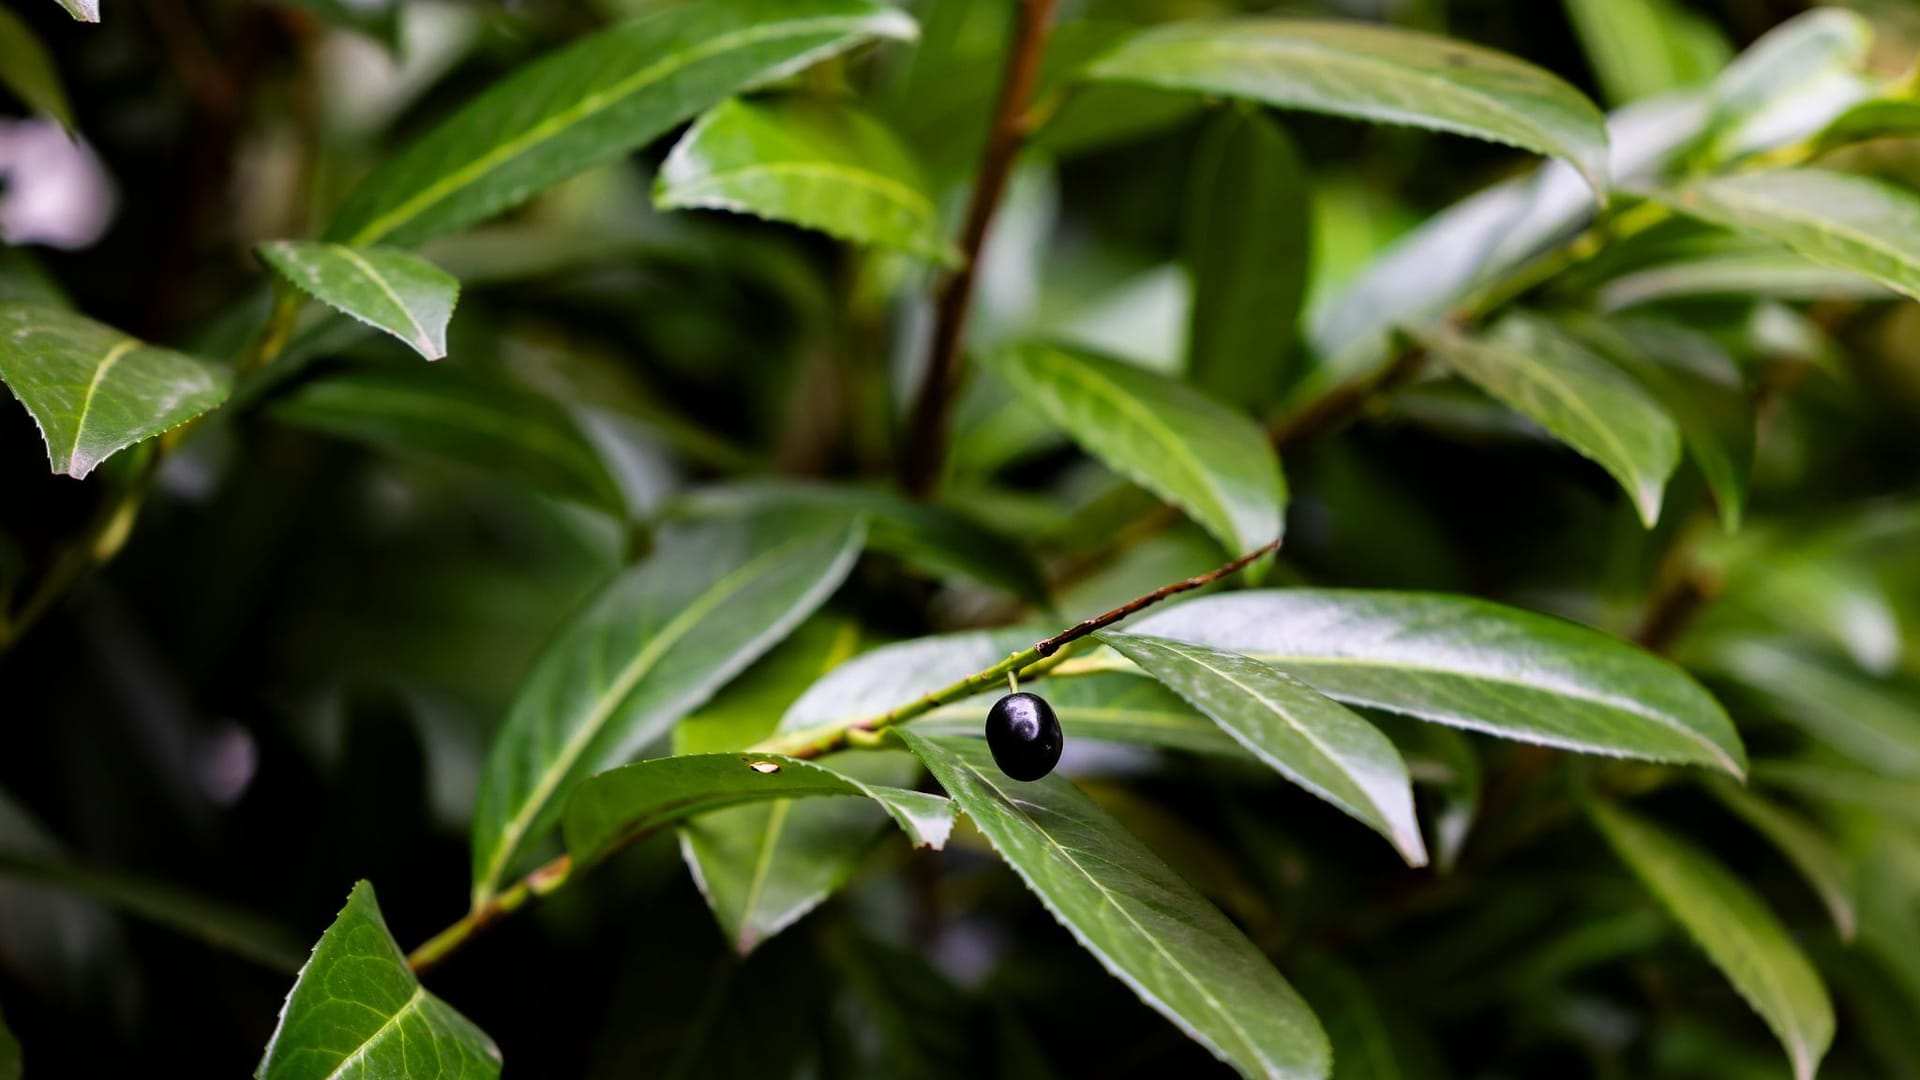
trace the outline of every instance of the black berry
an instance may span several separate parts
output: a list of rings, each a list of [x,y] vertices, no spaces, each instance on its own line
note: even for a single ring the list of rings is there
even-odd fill
[[[1019,692],[1002,697],[989,711],[985,728],[988,744],[996,763],[1007,776],[1020,781],[1038,780],[1052,771],[1060,758],[1064,742],[1062,729],[1054,710],[1043,698],[1031,693]]]

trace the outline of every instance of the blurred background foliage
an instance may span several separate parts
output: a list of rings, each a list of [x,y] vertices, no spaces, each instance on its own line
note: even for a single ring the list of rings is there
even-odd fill
[[[418,942],[464,909],[467,822],[489,737],[542,647],[580,602],[648,546],[656,519],[721,481],[797,477],[884,482],[934,271],[928,263],[737,214],[656,211],[649,193],[673,138],[554,187],[510,214],[421,249],[463,284],[445,363],[430,370],[387,336],[302,339],[225,421],[165,459],[127,549],[0,657],[0,997],[34,1076],[240,1075],[258,1058],[296,962],[356,879],[373,879],[398,940]],[[1413,759],[1428,827],[1460,830],[1446,870],[1415,870],[1304,792],[1165,753],[1076,746],[1063,767],[1278,959],[1341,1046],[1378,1046],[1377,1076],[1780,1077],[1787,1069],[1765,1027],[1572,810],[1565,778],[1598,769],[1764,894],[1831,984],[1841,1022],[1823,1076],[1920,1077],[1920,350],[1920,310],[1879,286],[1689,220],[1671,219],[1526,285],[1531,306],[1665,339],[1689,333],[1734,365],[1758,412],[1744,523],[1726,531],[1703,473],[1683,464],[1651,529],[1606,475],[1470,384],[1429,369],[1372,396],[1339,426],[1281,441],[1291,498],[1278,582],[1463,592],[1564,615],[1659,647],[1704,678],[1737,720],[1768,798],[1815,827],[1840,870],[1823,897],[1729,798],[1650,766],[1577,759],[1447,729]],[[887,839],[839,898],[743,960],[734,959],[668,837],[643,844],[446,963],[432,985],[502,1044],[516,1075],[1165,1075],[1221,1068],[1100,970],[965,826],[940,859]],[[144,339],[230,357],[267,310],[257,242],[314,234],[368,168],[526,60],[653,2],[113,2],[85,28],[50,3],[9,0],[8,9],[46,45],[113,194],[110,224],[85,247],[0,247],[0,297],[54,296]],[[1382,253],[1460,200],[1534,175],[1538,159],[1487,142],[1099,85],[1061,98],[1021,159],[988,246],[970,331],[974,351],[1044,335],[1174,373],[1196,364],[1189,248],[1233,187],[1199,198],[1233,124],[1262,122],[1285,142],[1263,166],[1293,186],[1269,226],[1298,239],[1299,330],[1267,324],[1276,385],[1251,389],[1280,428],[1379,362],[1353,286],[1372,273],[1399,289],[1472,274],[1473,251],[1395,266]],[[1089,459],[985,373],[962,398],[942,501],[1033,554],[1060,616],[1078,618],[1222,561],[1217,543]],[[1779,0],[1326,0],[1285,10],[1442,32],[1534,61],[1612,109],[1701,85],[1805,5]],[[920,44],[862,50],[794,77],[811,94],[855,93],[912,148],[952,225],[985,134],[1012,4],[919,0]],[[858,645],[1018,620],[1066,625],[1019,594],[1024,559],[987,584],[909,541],[866,556],[832,607]],[[1817,136],[1857,98],[1907,72],[1920,45],[1920,5],[1860,1],[1871,47],[1789,64],[1754,117],[1691,151],[1728,157]],[[0,595],[16,600],[143,464],[136,447],[85,484],[50,474],[31,418],[0,407]],[[1114,27],[1235,11],[1204,0],[1090,0],[1064,4],[1054,53],[1089,55]],[[1920,185],[1920,141],[1879,131],[1821,151],[1821,164]],[[812,679],[807,671],[734,691],[775,714]]]

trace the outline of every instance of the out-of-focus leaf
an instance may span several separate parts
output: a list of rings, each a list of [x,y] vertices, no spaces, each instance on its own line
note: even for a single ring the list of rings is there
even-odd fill
[[[703,115],[675,146],[661,167],[655,189],[655,205],[662,209],[704,208],[746,213],[815,230],[856,243],[902,250],[943,263],[957,262],[959,256],[945,238],[935,200],[911,151],[879,120],[846,104],[798,98],[758,102],[724,101]]]
[[[1322,954],[1314,953],[1304,958],[1296,977],[1302,991],[1325,1027],[1334,1054],[1336,1080],[1412,1080],[1410,1072],[1401,1066],[1401,1053],[1373,995],[1356,971]]]
[[[1408,30],[1363,23],[1242,17],[1169,23],[1142,31],[1095,60],[1085,71],[1088,78],[1248,98],[1272,105],[1451,132],[1520,147],[1573,162],[1602,197],[1607,187],[1607,139],[1603,115],[1579,91],[1545,70],[1494,50]]]
[[[424,259],[407,252],[384,248],[356,248],[331,243],[276,241],[260,246],[259,256],[285,280],[311,296],[361,322],[388,332],[431,361],[446,355],[446,328],[459,293],[459,282]]]
[[[1920,687],[1910,682],[1870,679],[1840,664],[1803,651],[1754,640],[1734,640],[1711,645],[1702,662],[1760,692],[1778,705],[1783,716],[1817,741],[1870,770],[1895,779],[1920,780]]]
[[[1145,616],[1128,631],[1209,645],[1263,659],[1337,700],[1524,741],[1585,752],[1705,765],[1739,776],[1745,770],[1745,752],[1730,720],[1715,700],[1676,666],[1639,648],[1571,622],[1466,597],[1382,591],[1292,589],[1246,591],[1200,598]]]
[[[1028,784],[1010,780],[996,768],[982,740],[928,738],[907,727],[896,731],[1057,919],[1112,973],[1190,1036],[1248,1077],[1326,1077],[1332,1068],[1326,1038],[1306,1004],[1225,917],[1068,781],[1056,774]]]
[[[1608,101],[1618,104],[1689,86],[1717,72],[1732,52],[1713,24],[1667,0],[1564,0],[1567,12]]]
[[[1648,528],[1658,520],[1665,483],[1677,463],[1680,437],[1674,422],[1657,401],[1632,380],[1540,320],[1516,315],[1503,320],[1488,334],[1474,339],[1440,327],[1422,333],[1422,340],[1435,357],[1496,398],[1538,422],[1557,439],[1605,468],[1628,494]]]
[[[230,378],[225,370],[184,354],[148,345],[83,316],[39,304],[0,304],[0,377],[38,423],[53,472],[83,478],[115,452],[173,428],[221,404],[230,390]]]
[[[1737,542],[1701,546],[1701,566],[1722,578],[1716,612],[1756,617],[1797,639],[1824,639],[1841,650],[1860,669],[1880,679],[1894,674],[1901,661],[1905,638],[1896,601],[1902,593],[1869,563],[1849,553],[1836,533],[1783,538],[1758,533]],[[1712,617],[1695,624],[1701,638],[1702,663],[1732,662],[1728,669],[1735,674],[1752,665],[1737,663],[1751,633],[1718,634]],[[1722,638],[1733,637],[1734,654],[1723,658],[1712,655]],[[1767,646],[1744,650],[1758,663],[1767,663]],[[1763,673],[1755,685],[1765,689],[1775,683]],[[1789,700],[1815,701],[1818,695],[1786,695]],[[1810,679],[1832,682],[1813,671]],[[1842,698],[1857,697],[1842,689]]]
[[[864,516],[868,523],[868,545],[933,574],[966,578],[987,584],[1044,607],[1049,603],[1047,586],[1035,558],[1020,541],[980,523],[957,509],[914,502],[885,489],[804,483],[760,481],[701,489],[678,500],[676,505],[692,515],[739,511],[751,507],[803,507],[818,512],[837,510],[851,516]]]
[[[1363,719],[1276,668],[1245,656],[1164,638],[1103,632],[1099,638],[1216,722],[1261,761],[1383,835],[1412,866],[1426,865],[1427,855],[1414,812],[1412,789],[1406,766],[1391,742]]]
[[[1754,762],[1752,777],[1758,784],[1786,791],[1811,802],[1829,807],[1859,809],[1920,828],[1920,801],[1914,798],[1914,786],[1911,780],[1889,778],[1880,774],[1852,767],[1797,760],[1768,760]]]
[[[30,107],[55,119],[70,131],[75,128],[74,117],[57,69],[45,47],[21,18],[6,8],[0,8],[0,56],[7,58],[0,66],[0,82]]]
[[[1265,545],[1280,535],[1286,490],[1277,461],[1262,432],[1254,423],[1176,382],[1124,363],[1048,346],[1029,345],[1002,353],[997,369],[1003,380],[1024,400],[1040,408],[1088,452],[1119,473],[1181,508],[1233,553],[1246,552]]]
[[[1183,698],[1155,681],[1116,673],[1104,673],[1068,678],[1050,678],[1038,686],[1056,712],[1068,737],[1134,744],[1163,749],[1245,760],[1248,752],[1214,722],[1196,712]],[[994,696],[989,694],[943,706],[915,722],[915,728],[932,736],[979,735]]]
[[[1434,866],[1445,872],[1455,864],[1478,813],[1482,786],[1482,767],[1470,740],[1458,730],[1436,724],[1417,722],[1400,716],[1382,715],[1372,718],[1397,748],[1416,787],[1429,790],[1419,801],[1428,807]],[[1429,794],[1438,805],[1428,805]]]
[[[481,780],[473,826],[474,892],[477,903],[488,897],[524,851],[557,820],[566,797],[578,782],[637,753],[799,625],[840,585],[860,550],[863,533],[860,523],[782,515],[662,531],[655,554],[613,581],[559,634],[522,688],[497,738]]]
[[[1617,310],[1657,301],[1698,297],[1767,297],[1790,300],[1874,300],[1887,298],[1891,293],[1877,282],[1850,271],[1822,265],[1797,254],[1771,246],[1723,251],[1667,261],[1628,272],[1608,281],[1596,291],[1596,305],[1603,310]]]
[[[24,248],[0,246],[0,305],[16,302],[31,302],[58,309],[71,309],[73,305],[57,281],[47,270],[43,264]]]
[[[519,479],[545,491],[616,512],[623,508],[622,496],[601,457],[571,414],[551,399],[499,376],[467,368],[385,364],[334,371],[305,383],[270,406],[271,415],[283,423],[369,444],[387,451],[433,460],[444,460]]]
[[[1755,417],[1752,402],[1737,365],[1711,338],[1669,321],[1651,319],[1578,317],[1567,324],[1585,343],[1625,370],[1660,403],[1679,430],[1689,454],[1714,494],[1722,523],[1730,532],[1739,528],[1744,509],[1755,444]]]
[[[1865,276],[1909,297],[1920,297],[1920,197],[1902,187],[1873,178],[1812,168],[1715,176],[1655,192],[1653,197],[1682,213],[1731,229],[1777,242],[1818,263]]]
[[[1873,27],[1863,15],[1840,8],[1824,7],[1804,13],[1772,29],[1734,60],[1716,80],[1711,91],[1714,104],[1705,159],[1716,161],[1811,136],[1869,93],[1867,85],[1853,74],[1864,65],[1872,43]]]
[[[1833,121],[1819,136],[1822,149],[1830,149],[1855,142],[1881,138],[1911,138],[1920,135],[1920,100],[1905,98],[1890,98],[1865,101],[1853,106]]]
[[[1797,814],[1729,781],[1713,777],[1706,786],[1721,802],[1769,840],[1797,870],[1825,905],[1842,940],[1852,940],[1857,924],[1855,889],[1845,857],[1824,834]]]
[[[1029,627],[1010,628],[936,635],[893,644],[869,651],[837,667],[807,689],[782,716],[778,730],[785,733],[876,716],[979,671],[1045,638],[1050,631]]]
[[[674,8],[603,31],[520,69],[477,97],[445,122],[376,169],[343,203],[326,237],[358,247],[379,243],[408,245],[472,224],[523,201],[547,186],[595,165],[618,158],[734,93],[779,78],[874,38],[910,39],[916,29],[905,13],[864,0],[720,0]]]
[[[1294,338],[1310,258],[1310,204],[1305,169],[1298,150],[1286,131],[1259,113],[1232,110],[1212,121],[1201,138],[1187,182],[1182,259],[1194,283],[1187,348],[1191,382],[1223,401],[1256,409],[1267,404],[1278,390]]]
[[[862,796],[881,804],[918,846],[943,847],[952,826],[954,810],[946,799],[923,793],[867,784],[826,766],[792,757],[746,753],[720,753],[659,758],[611,769],[575,786],[562,819],[565,841],[577,866],[596,862],[622,843],[699,814],[751,802],[805,797]]]
[[[0,1013],[0,1080],[21,1080],[23,1069],[23,1056],[19,1042],[6,1023],[4,1015]]]
[[[484,1032],[420,984],[386,926],[369,882],[359,882],[336,920],[322,936],[291,990],[255,1075],[258,1080],[325,1080],[337,1077],[394,1077],[443,1076],[467,1080],[490,1080],[501,1072],[501,1053]]]
[[[161,881],[106,868],[85,865],[54,856],[0,853],[0,878],[19,879],[86,895],[136,916],[283,972],[296,971],[302,958],[300,944],[284,928],[249,912]]]
[[[88,23],[97,23],[99,19],[99,7],[98,0],[56,0],[75,20]]]
[[[1702,850],[1615,806],[1597,802],[1591,809],[1593,820],[1621,858],[1696,941],[1774,1032],[1788,1052],[1797,1080],[1811,1080],[1833,1039],[1834,1021],[1830,1000],[1817,972],[1762,900]]]
[[[312,11],[331,24],[358,32],[385,46],[390,53],[398,54],[402,45],[402,16],[405,0],[278,0]]]

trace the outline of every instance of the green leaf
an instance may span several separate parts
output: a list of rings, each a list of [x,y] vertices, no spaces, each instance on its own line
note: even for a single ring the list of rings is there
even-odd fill
[[[1217,723],[1261,761],[1383,835],[1411,866],[1426,865],[1427,855],[1416,819],[1408,770],[1391,742],[1363,719],[1278,669],[1243,655],[1164,638],[1105,632],[1098,639],[1128,658]]]
[[[0,879],[18,879],[84,895],[190,938],[244,957],[269,968],[287,973],[298,969],[301,959],[300,943],[282,927],[251,912],[161,881],[122,871],[75,862],[57,855],[0,853]]]
[[[654,555],[615,579],[563,629],[523,685],[495,741],[480,783],[473,828],[474,896],[484,902],[526,849],[557,820],[567,795],[583,778],[631,758],[805,620],[840,585],[861,548],[861,524],[780,514],[662,531]]]
[[[330,1080],[337,1077],[448,1077],[454,1080],[485,1080],[500,1075],[501,1053],[485,1033],[420,984],[386,926],[369,882],[358,882],[340,914],[319,941],[291,990],[255,1075],[258,1080]]]
[[[1714,163],[1810,137],[1870,92],[1867,84],[1855,74],[1867,64],[1874,30],[1866,18],[1855,12],[1830,7],[1811,10],[1777,25],[1737,57],[1715,81],[1712,90],[1714,105],[1709,137],[1699,156]]]
[[[446,355],[446,328],[460,290],[458,281],[421,257],[389,248],[356,248],[332,243],[277,241],[260,246],[258,255],[285,280],[315,298],[365,324],[387,331],[430,361]]]
[[[1624,862],[1695,939],[1746,1000],[1767,1022],[1788,1052],[1797,1080],[1811,1080],[1832,1040],[1835,1021],[1828,995],[1816,971],[1762,900],[1707,853],[1656,826],[1608,803],[1595,803],[1591,809],[1593,820]]]
[[[1326,1039],[1305,1003],[1225,917],[1067,780],[1056,773],[1031,784],[1012,781],[999,771],[982,739],[931,739],[906,726],[895,730],[1049,910],[1099,962],[1148,1004],[1247,1077],[1327,1077],[1332,1067]]]
[[[566,408],[530,388],[514,384],[501,375],[469,368],[443,366],[429,369],[413,364],[376,364],[330,372],[303,383],[270,405],[270,415],[284,424],[356,441],[412,458],[447,461],[520,480],[540,490],[616,512],[625,508],[620,491],[596,448]]]
[[[910,39],[916,28],[904,13],[868,0],[720,0],[675,8],[610,28],[528,65],[486,90],[445,122],[376,169],[343,203],[326,237],[358,247],[379,243],[408,245],[464,227],[517,204],[553,183],[628,153],[740,90],[772,81],[875,38]]]
[[[1677,463],[1680,439],[1676,426],[1657,401],[1625,375],[1540,320],[1515,315],[1502,320],[1489,335],[1473,339],[1441,327],[1422,332],[1422,341],[1435,357],[1492,396],[1536,421],[1557,439],[1605,468],[1630,496],[1644,524],[1650,528],[1658,520],[1665,482]]]
[[[1444,872],[1454,866],[1477,816],[1482,796],[1482,767],[1470,740],[1457,729],[1384,714],[1368,718],[1392,741],[1406,764],[1409,776],[1417,787],[1429,790],[1419,801],[1427,810],[1433,842],[1433,863]]]
[[[185,354],[150,346],[82,316],[38,304],[0,304],[0,377],[38,423],[53,472],[83,478],[114,452],[171,429],[221,404],[230,390],[230,378],[224,370]]]
[[[1920,684],[1867,678],[1845,664],[1803,651],[1758,640],[1742,639],[1717,643],[1709,648],[1700,665],[1730,677],[1755,690],[1777,705],[1779,714],[1810,737],[1872,771],[1894,778],[1920,781]]]
[[[1017,396],[1042,410],[1089,453],[1120,474],[1182,509],[1233,553],[1247,552],[1269,543],[1281,534],[1286,490],[1277,461],[1261,430],[1250,420],[1165,377],[1120,362],[1044,345],[1027,345],[1001,353],[996,370]]]
[[[1144,30],[1095,60],[1085,72],[1088,78],[1247,98],[1272,105],[1461,134],[1564,158],[1579,168],[1595,192],[1604,195],[1607,184],[1607,138],[1602,113],[1576,89],[1546,71],[1508,55],[1466,43],[1413,31],[1364,23],[1240,17],[1171,23]]]
[[[1330,1040],[1336,1066],[1334,1076],[1339,1080],[1411,1080],[1411,1073],[1400,1064],[1401,1053],[1371,991],[1355,971],[1320,953],[1309,953],[1302,963],[1296,977],[1300,987],[1324,1025]]]
[[[744,753],[723,753],[660,758],[628,765],[596,775],[575,788],[564,813],[563,830],[567,847],[578,866],[595,863],[620,844],[699,814],[751,802],[808,797],[863,796],[882,805],[917,846],[942,848],[954,822],[951,804],[939,796],[869,784],[819,764],[785,756]]]
[[[1564,0],[1567,12],[1608,100],[1617,104],[1691,85],[1713,74],[1725,63],[1732,51],[1713,24],[1667,0]]]
[[[1723,804],[1765,837],[1789,860],[1825,905],[1842,940],[1852,941],[1858,923],[1853,876],[1844,856],[1813,824],[1791,811],[1722,778],[1712,778],[1706,786]]]
[[[1689,454],[1714,495],[1723,524],[1729,532],[1738,529],[1744,510],[1755,445],[1755,416],[1752,402],[1737,364],[1711,338],[1673,322],[1643,318],[1574,317],[1567,325],[1580,339],[1630,375],[1655,398],[1678,427]]]
[[[57,0],[61,7],[67,11],[75,20],[88,23],[99,23],[99,7],[98,0]]]
[[[820,231],[854,243],[897,249],[947,264],[958,263],[959,255],[946,240],[935,200],[917,159],[881,121],[844,103],[817,99],[795,98],[753,102],[726,100],[700,117],[663,162],[653,193],[659,209],[707,208],[748,214]]]
[[[1184,699],[1157,682],[1117,673],[1105,673],[1067,678],[1048,678],[1041,691],[1055,710],[1068,737],[1139,745],[1246,761],[1248,752],[1216,723],[1195,711]],[[944,706],[915,721],[915,728],[932,737],[979,735],[996,692]]]
[[[1820,135],[1820,148],[1831,149],[1852,143],[1882,138],[1912,138],[1920,135],[1920,101],[1906,98],[1886,98],[1865,101],[1855,105],[1835,119]]]
[[[782,642],[748,668],[703,706],[686,716],[672,729],[674,754],[693,754],[743,750],[774,732],[784,711],[814,682],[853,658],[860,650],[863,635],[859,623],[847,617],[823,612],[807,620]]]
[[[677,500],[676,506],[692,516],[723,512],[737,513],[751,507],[802,507],[818,512],[829,509],[867,517],[869,548],[897,556],[906,563],[936,575],[968,578],[1003,590],[1042,607],[1050,605],[1046,581],[1031,552],[1017,539],[991,528],[954,508],[915,502],[885,489],[784,481],[747,481],[699,490]]]
[[[389,53],[398,56],[402,49],[404,0],[278,0],[313,12],[331,24],[360,33],[385,47]]]
[[[1913,827],[1920,827],[1920,800],[1914,799],[1914,783],[1909,779],[1895,779],[1854,767],[1824,764],[1812,761],[1771,760],[1754,763],[1753,781],[1827,806],[1858,809]]]
[[[784,712],[777,730],[786,733],[875,716],[913,701],[929,691],[953,683],[1047,637],[1049,631],[1029,626],[931,636],[884,646],[849,660],[814,683]]]
[[[24,20],[6,8],[0,8],[0,56],[6,57],[6,62],[0,66],[0,85],[4,85],[30,107],[55,119],[70,131],[76,127],[71,108],[52,57]]]
[[[1308,181],[1299,151],[1285,130],[1257,112],[1232,110],[1210,122],[1199,143],[1186,187],[1181,256],[1192,280],[1193,300],[1188,327],[1190,380],[1222,401],[1254,409],[1266,405],[1281,386],[1305,288],[1310,252]]]
[[[1769,244],[1709,252],[1659,263],[1616,276],[1597,289],[1594,303],[1602,310],[1613,311],[1666,300],[1700,297],[1767,298],[1814,301],[1879,300],[1892,295],[1882,285],[1855,273],[1819,264]]]
[[[1245,654],[1268,662],[1336,700],[1510,738],[1584,752],[1711,766],[1739,776],[1746,756],[1732,724],[1717,702],[1679,668],[1644,650],[1571,622],[1466,597],[1385,591],[1290,589],[1248,591],[1204,597],[1143,617],[1129,632],[1182,640]]]
[[[0,1080],[21,1080],[23,1071],[21,1046],[6,1022],[4,1015],[0,1013]]]
[[[1878,179],[1812,168],[1803,168],[1708,178],[1653,193],[1653,197],[1677,211],[1726,228],[1780,243],[1817,263],[1863,275],[1909,297],[1920,297],[1920,197],[1907,189]]]

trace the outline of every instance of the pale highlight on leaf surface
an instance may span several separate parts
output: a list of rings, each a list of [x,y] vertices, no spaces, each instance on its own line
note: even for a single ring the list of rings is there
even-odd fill
[[[382,243],[408,245],[464,227],[520,203],[555,182],[630,152],[735,92],[773,81],[869,40],[911,38],[917,28],[903,12],[864,0],[718,0],[670,9],[613,27],[528,65],[488,89],[435,129],[381,166],[347,197],[326,236],[355,246]]]
[[[67,11],[72,17],[78,21],[89,23],[97,23],[100,19],[98,0],[57,0],[61,7]]]
[[[339,244],[278,241],[261,246],[258,253],[280,276],[304,292],[355,319],[393,335],[430,361],[446,355],[446,328],[459,293],[459,282],[426,260],[407,252],[381,248],[358,249]]]
[[[490,1080],[501,1073],[501,1053],[483,1031],[421,985],[385,925],[370,883],[359,882],[332,926],[323,935],[293,986],[255,1076],[259,1080],[372,1080],[379,1078],[435,1077],[444,1080]]]
[[[983,739],[930,739],[908,726],[895,730],[1044,905],[1100,963],[1149,1005],[1246,1077],[1324,1078],[1333,1068],[1326,1038],[1312,1012],[1264,956],[1210,903],[1081,791],[1057,773],[1028,784],[1010,780],[995,765]]]
[[[1094,61],[1085,71],[1088,78],[1247,98],[1271,105],[1462,134],[1570,160],[1602,199],[1607,188],[1607,137],[1602,112],[1573,87],[1547,71],[1496,50],[1414,31],[1363,23],[1253,17],[1171,23],[1142,31]]]
[[[227,371],[185,354],[148,345],[80,315],[37,304],[0,304],[0,377],[37,422],[46,444],[52,471],[82,479],[113,453],[186,422],[222,403],[231,389]]]

